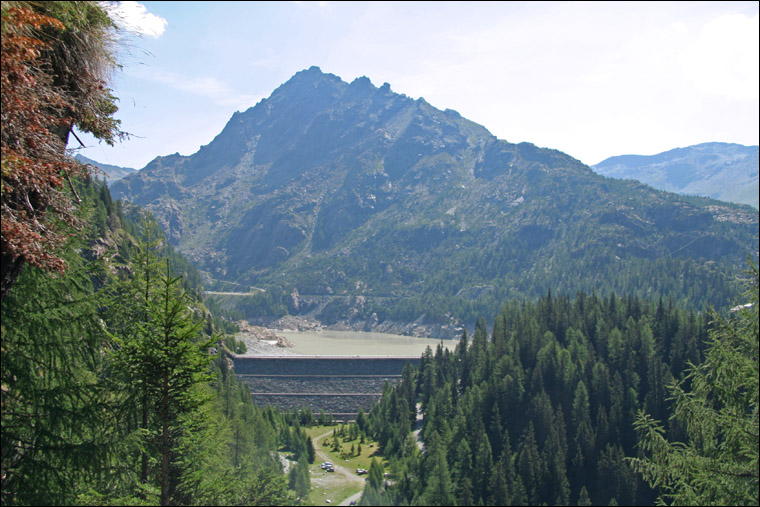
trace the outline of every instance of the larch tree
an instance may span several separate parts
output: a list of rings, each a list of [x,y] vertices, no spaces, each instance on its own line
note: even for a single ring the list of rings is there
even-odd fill
[[[102,378],[107,368],[103,353],[108,347],[102,323],[97,314],[97,301],[90,278],[94,272],[74,250],[75,245],[68,244],[65,254],[69,267],[65,276],[51,277],[36,269],[25,269],[18,278],[18,285],[2,304],[2,366],[1,370],[2,444],[0,504],[5,505],[49,505],[78,503],[77,495],[106,484],[113,490],[114,484],[109,475],[116,467],[116,421],[112,399]]]

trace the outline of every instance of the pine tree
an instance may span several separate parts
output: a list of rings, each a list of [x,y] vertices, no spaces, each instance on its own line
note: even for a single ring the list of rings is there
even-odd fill
[[[591,501],[587,490],[585,486],[583,486],[580,491],[577,505],[580,507],[590,506],[593,505]]]
[[[367,482],[368,486],[375,488],[376,490],[380,490],[383,484],[383,468],[379,461],[375,458],[373,458],[370,465]]]
[[[430,460],[433,464],[432,470],[427,475],[426,486],[421,498],[424,505],[439,506],[452,506],[457,505],[456,500],[453,494],[453,488],[444,450],[439,446],[436,450],[434,456],[430,456],[425,460]]]
[[[176,457],[175,445],[182,430],[181,417],[199,408],[206,400],[196,388],[209,380],[208,374],[209,358],[207,350],[213,343],[213,339],[198,343],[197,338],[203,322],[194,322],[188,309],[189,297],[179,287],[180,278],[171,276],[168,260],[165,273],[160,279],[159,291],[149,303],[148,310],[149,319],[145,331],[144,345],[146,352],[144,369],[148,379],[148,394],[157,411],[160,420],[161,504],[168,505],[174,484],[171,484],[170,467]]]
[[[130,278],[118,281],[108,286],[103,317],[112,333],[117,346],[113,356],[115,377],[121,384],[120,394],[122,398],[122,417],[128,421],[135,417],[140,417],[136,423],[144,439],[148,437],[150,425],[151,411],[148,389],[148,381],[144,367],[151,354],[144,342],[148,323],[148,307],[157,290],[160,270],[160,261],[159,250],[164,239],[161,230],[148,214],[142,214],[137,231],[135,256],[131,263],[133,274]],[[139,446],[140,484],[149,483],[149,465],[150,453],[147,444]]]
[[[126,409],[132,408],[141,415],[138,424],[142,441],[140,448],[140,483],[153,485],[160,490],[160,502],[164,505],[170,502],[172,495],[182,481],[182,468],[177,460],[179,447],[186,425],[199,424],[190,415],[204,404],[211,395],[199,388],[208,381],[210,359],[207,350],[214,340],[198,341],[203,320],[195,320],[189,310],[190,298],[180,287],[180,277],[171,276],[168,260],[165,260],[165,273],[159,276],[157,272],[158,256],[156,252],[159,242],[157,228],[149,221],[143,223],[144,238],[140,243],[134,278],[119,285],[114,290],[114,300],[124,302],[119,314],[111,316],[113,328],[120,336],[120,346],[115,355],[115,368],[122,381]],[[150,461],[158,462],[158,469],[151,471]],[[150,473],[157,475],[157,480],[150,481]]]
[[[311,436],[308,436],[306,441],[307,447],[307,455],[308,463],[313,464],[315,461],[316,456],[315,455],[315,451],[313,443]],[[358,452],[361,452],[360,448]]]
[[[296,492],[297,497],[303,500],[308,496],[310,489],[310,482],[308,464],[303,460],[299,460],[293,468],[291,469],[289,479],[289,488]]]
[[[517,468],[524,484],[526,488],[528,503],[533,505],[537,504],[540,482],[543,475],[543,463],[536,444],[533,423],[529,421],[520,443],[518,450]]]
[[[366,479],[365,488],[359,505],[383,505],[383,467],[374,457],[371,462],[367,480]]]
[[[491,483],[489,489],[489,505],[502,506],[510,505],[510,495],[507,475],[507,471],[509,456],[506,452],[504,452],[497,463],[493,474],[491,478]]]
[[[715,321],[704,361],[698,365],[691,364],[685,379],[670,385],[671,396],[675,404],[675,418],[685,424],[689,441],[685,443],[671,442],[666,439],[664,429],[646,413],[640,411],[635,426],[641,437],[641,447],[646,456],[631,460],[634,467],[651,486],[660,488],[663,498],[677,504],[722,505],[757,505],[759,481],[758,448],[759,426],[758,419],[758,351],[759,347],[758,312],[758,268],[750,263],[751,286],[747,294],[750,306],[742,308],[728,321],[713,313]]]
[[[477,449],[473,462],[473,497],[477,500],[486,501],[488,497],[488,490],[493,464],[491,446],[485,431],[479,431],[480,435],[476,449]]]

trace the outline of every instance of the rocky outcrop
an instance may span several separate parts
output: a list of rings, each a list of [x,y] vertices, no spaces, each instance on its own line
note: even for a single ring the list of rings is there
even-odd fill
[[[292,343],[284,337],[272,330],[264,327],[250,325],[247,321],[243,320],[237,322],[240,332],[236,335],[237,339],[244,342],[249,353],[253,353],[253,351],[260,350],[262,345],[275,346],[279,348],[288,348],[293,347]]]

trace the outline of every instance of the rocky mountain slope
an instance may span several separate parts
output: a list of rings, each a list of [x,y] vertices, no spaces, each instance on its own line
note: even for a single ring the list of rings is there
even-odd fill
[[[460,116],[455,110],[438,110],[426,102],[392,92],[387,83],[377,88],[364,76],[349,83],[314,66],[295,75],[252,109],[234,114],[219,136],[191,156],[172,155],[156,158],[143,169],[112,184],[111,193],[152,209],[173,243],[212,278],[267,289],[269,295],[258,297],[251,312],[280,308],[279,313],[315,312],[322,321],[356,321],[370,327],[386,320],[451,323],[493,313],[507,297],[587,290],[630,292],[652,296],[673,294],[697,304],[729,297],[733,270],[758,250],[758,213],[753,209],[710,200],[668,194],[636,182],[605,178],[563,152],[496,139],[487,129]]]
[[[592,167],[599,173],[609,177],[624,179],[635,179],[659,189],[682,194],[702,196],[759,207],[760,185],[758,175],[760,164],[758,146],[748,146],[726,143],[706,143],[682,148],[678,148],[652,156],[628,155],[611,157]]]

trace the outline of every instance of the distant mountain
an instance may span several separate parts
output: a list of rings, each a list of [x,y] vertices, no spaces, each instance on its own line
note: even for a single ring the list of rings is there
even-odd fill
[[[605,178],[563,152],[496,139],[487,129],[460,116],[455,110],[438,110],[426,102],[392,92],[388,83],[376,88],[365,76],[347,83],[314,67],[298,73],[251,109],[234,114],[219,136],[191,156],[172,155],[156,158],[143,169],[112,184],[111,194],[150,208],[174,244],[213,279],[264,288],[268,292],[240,306],[247,313],[309,314],[327,323],[382,329],[383,321],[439,323],[451,333],[461,321],[469,323],[477,316],[494,315],[506,298],[583,290],[672,296],[696,305],[708,302],[721,306],[733,297],[734,270],[743,266],[747,254],[758,257],[758,213],[749,207],[665,193],[639,183]]]
[[[760,182],[758,176],[760,166],[759,155],[759,147],[717,142],[696,145],[672,150],[651,156],[629,155],[611,157],[592,167],[600,174],[610,177],[622,179],[635,179],[659,189],[686,195],[697,195],[759,207]]]
[[[78,154],[73,158],[84,164],[89,164],[95,166],[104,172],[97,176],[102,179],[104,177],[109,187],[113,182],[138,171],[136,169],[101,163]]]

